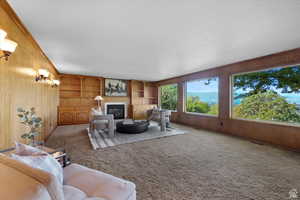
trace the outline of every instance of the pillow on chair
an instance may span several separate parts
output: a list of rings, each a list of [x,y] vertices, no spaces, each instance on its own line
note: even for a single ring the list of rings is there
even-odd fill
[[[43,155],[47,155],[49,154],[45,152],[40,149],[27,145],[21,143],[15,142],[15,154],[19,155],[20,156],[27,156],[38,155],[45,154]]]
[[[102,110],[97,110],[99,109],[92,108],[92,114],[95,115],[103,115],[103,114]]]
[[[45,171],[55,176],[58,180],[61,185],[63,184],[63,170],[61,166],[58,161],[46,152],[39,149],[24,144],[16,143],[16,152],[13,154],[11,154],[11,157],[28,165],[34,168],[37,168]]]

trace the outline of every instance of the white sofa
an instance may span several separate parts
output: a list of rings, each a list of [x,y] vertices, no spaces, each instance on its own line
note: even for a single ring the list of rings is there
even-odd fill
[[[134,183],[115,177],[111,175],[76,164],[72,164],[64,168],[64,182],[63,186],[60,185],[55,177],[44,171],[32,167],[3,155],[0,155],[0,195],[1,199],[18,200],[136,200],[136,192]]]

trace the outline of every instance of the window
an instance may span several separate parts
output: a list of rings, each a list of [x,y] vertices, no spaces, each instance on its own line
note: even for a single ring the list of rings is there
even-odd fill
[[[178,92],[178,85],[176,84],[171,84],[169,85],[165,85],[160,87],[160,105],[162,109],[172,110],[175,111],[177,110]]]
[[[279,67],[261,71],[241,74],[232,76],[232,118],[239,118],[251,120],[257,120],[290,123],[300,125],[300,65],[287,67]]]
[[[213,115],[217,116],[218,114],[218,85],[219,80],[218,77],[212,77],[214,78],[209,78],[190,81],[186,82],[186,112],[197,113],[199,113]]]

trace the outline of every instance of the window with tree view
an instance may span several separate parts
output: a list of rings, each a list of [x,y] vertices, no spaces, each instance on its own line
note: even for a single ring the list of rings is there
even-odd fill
[[[252,120],[261,120],[296,124],[300,125],[300,65],[289,67],[280,67],[257,72],[252,72],[233,76],[233,97],[232,116],[236,118],[240,118]]]
[[[160,105],[162,109],[173,110],[173,111],[177,110],[178,91],[178,87],[177,84],[171,84],[169,85],[165,85],[160,87]]]
[[[186,112],[198,113],[214,115],[218,115],[218,87],[219,79],[216,77],[213,78],[209,78],[190,81],[189,80],[186,84]]]

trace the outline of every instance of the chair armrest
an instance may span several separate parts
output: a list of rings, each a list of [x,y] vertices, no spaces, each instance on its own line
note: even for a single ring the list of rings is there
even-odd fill
[[[106,115],[94,115],[92,116],[92,120],[114,120],[114,116],[112,114],[108,114]]]

